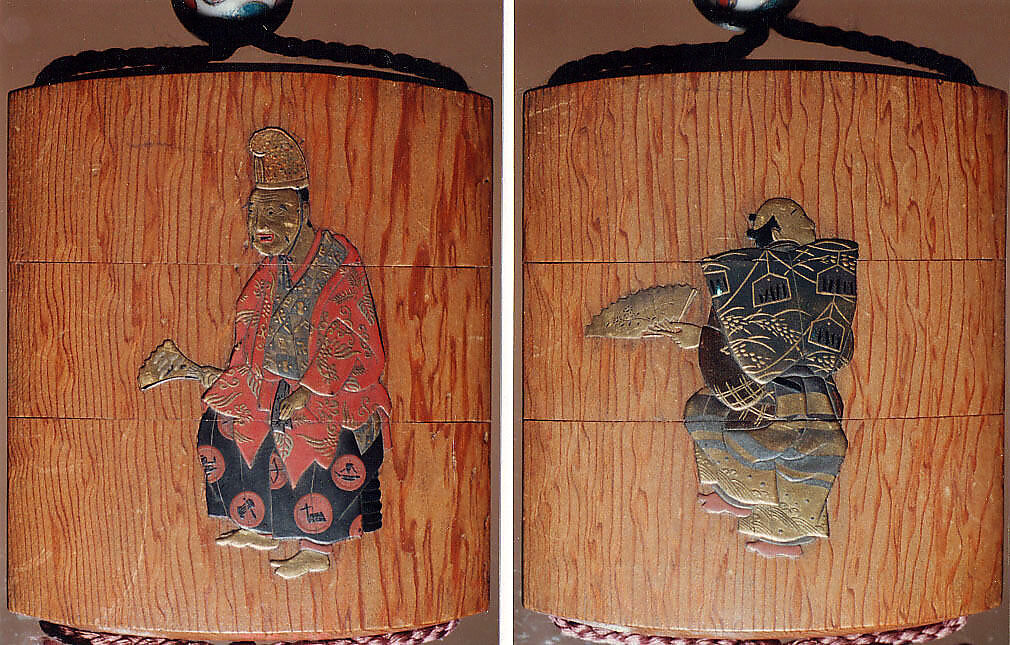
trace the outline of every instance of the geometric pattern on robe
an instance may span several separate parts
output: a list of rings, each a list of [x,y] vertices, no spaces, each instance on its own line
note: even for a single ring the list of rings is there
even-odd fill
[[[207,472],[209,514],[228,516],[238,524],[264,532],[272,532],[263,519],[251,526],[251,512],[262,518],[270,508],[288,503],[274,491],[291,489],[302,517],[300,523],[311,530],[284,531],[277,520],[270,524],[282,532],[277,537],[300,537],[328,543],[369,529],[377,516],[353,512],[359,505],[379,505],[378,468],[389,445],[390,398],[381,378],[386,361],[375,306],[360,255],[345,237],[318,229],[305,261],[298,267],[282,267],[279,257],[264,257],[243,289],[236,306],[234,346],[226,369],[202,396],[208,408],[200,427],[201,459]],[[299,386],[309,390],[308,402],[284,423],[277,418],[276,405]],[[207,460],[221,464],[229,474],[251,483],[238,489],[218,484],[225,476],[208,471]],[[336,530],[343,517],[346,533]],[[351,526],[358,515],[363,526]],[[313,532],[325,523],[326,531]]]
[[[764,247],[736,249],[706,257],[701,262],[712,299],[712,311],[718,320],[718,327],[727,341],[724,346],[748,379],[758,383],[768,383],[797,364],[823,376],[834,374],[851,360],[854,344],[852,323],[856,308],[858,244],[848,240],[824,238],[802,245],[788,240],[776,241]]]
[[[738,531],[765,541],[783,544],[801,544],[829,536],[827,498],[845,456],[847,441],[841,426],[842,402],[831,375],[851,359],[852,345],[851,321],[855,308],[855,261],[859,248],[850,241],[829,239],[803,245],[783,241],[764,248],[734,250],[706,258],[703,265],[713,302],[708,324],[703,327],[698,350],[699,364],[707,386],[691,397],[685,405],[685,425],[694,442],[699,481],[712,487],[726,502],[752,511],[738,521]]]

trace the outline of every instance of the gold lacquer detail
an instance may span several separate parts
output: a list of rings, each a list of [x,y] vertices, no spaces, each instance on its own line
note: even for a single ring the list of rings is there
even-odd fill
[[[778,198],[767,201],[751,216],[747,235],[756,246],[722,252],[702,259],[702,270],[712,303],[708,323],[700,324],[683,321],[696,291],[688,285],[656,286],[622,297],[595,316],[585,330],[585,336],[627,339],[668,338],[684,349],[696,349],[705,385],[685,403],[684,423],[693,441],[699,482],[704,491],[697,497],[704,511],[737,517],[739,532],[757,539],[746,548],[766,557],[800,557],[803,545],[829,536],[827,499],[844,459],[847,443],[841,424],[842,402],[832,377],[852,357],[858,247],[852,240],[816,238],[814,223],[794,200]]]
[[[653,287],[639,291],[623,297],[605,308],[590,321],[585,330],[586,337],[597,337],[621,339],[637,339],[667,335],[671,335],[673,326],[682,320],[696,294],[696,289],[688,285],[677,284]]]
[[[244,213],[250,248],[262,257],[236,301],[233,344],[225,369],[200,364],[187,357],[171,338],[160,343],[140,365],[136,383],[143,390],[177,379],[199,382],[205,407],[197,432],[197,467],[205,482],[207,514],[231,522],[234,527],[214,540],[218,546],[272,551],[284,541],[296,541],[300,551],[288,559],[271,561],[274,573],[286,579],[329,569],[328,551],[336,544],[378,530],[382,524],[380,471],[388,441],[383,441],[392,406],[382,378],[385,362],[378,317],[361,255],[347,237],[312,225],[306,159],[296,139],[280,128],[269,127],[254,132],[248,142],[255,180]]]
[[[329,567],[330,563],[327,555],[311,549],[302,549],[293,556],[285,559],[271,559],[270,563],[277,575],[286,579],[293,579],[309,573],[325,572]]]
[[[255,132],[249,140],[248,149],[252,156],[255,185],[259,189],[282,189],[286,188],[299,189],[308,187],[308,173],[303,153],[292,136],[280,128],[270,127]]]
[[[805,414],[806,410],[806,397],[801,393],[791,393],[780,396],[776,400],[776,415],[781,418],[786,418]]]
[[[280,545],[280,541],[273,538],[267,535],[260,534],[247,529],[237,529],[227,532],[219,536],[215,541],[218,546],[229,546],[237,548],[250,548],[263,551],[272,550]]]
[[[198,381],[207,388],[222,371],[218,368],[200,365],[185,356],[171,339],[166,339],[152,351],[139,368],[137,379],[140,389],[145,390],[151,387],[176,379],[185,379]]]

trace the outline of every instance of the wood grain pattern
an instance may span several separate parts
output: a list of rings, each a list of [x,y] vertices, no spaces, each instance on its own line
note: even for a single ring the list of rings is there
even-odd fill
[[[9,403],[11,417],[134,419],[200,419],[199,388],[192,383],[170,383],[143,393],[136,385],[137,369],[153,348],[165,338],[174,338],[185,353],[203,364],[225,365],[232,349],[234,305],[254,266],[29,263],[11,265]],[[393,419],[400,421],[490,421],[490,269],[471,268],[371,267],[368,272],[387,352],[385,380],[393,401]]]
[[[749,246],[742,219],[769,197],[784,196],[798,200],[820,224],[820,235],[856,240],[863,259],[960,259],[1003,258],[1005,241],[1006,95],[995,90],[919,78],[839,72],[702,73],[629,77],[540,89],[527,93],[525,103],[525,148],[524,239],[526,260],[692,261],[717,250]]]
[[[578,620],[629,626],[646,633],[709,637],[776,637],[854,633],[921,624],[990,608],[1000,603],[1003,426],[1007,99],[1002,91],[898,75],[799,71],[747,71],[616,78],[533,90],[524,97],[524,604],[531,609]],[[636,290],[681,281],[701,288],[686,321],[704,325],[712,305],[697,261],[713,253],[755,246],[746,236],[749,214],[771,197],[789,197],[802,204],[821,238],[846,238],[860,245],[853,362],[834,376],[845,405],[843,427],[851,445],[829,498],[830,538],[811,544],[797,561],[763,559],[746,550],[733,522],[700,512],[694,452],[682,422],[686,400],[704,386],[696,354],[666,340],[585,339],[584,326],[607,305]]]
[[[765,637],[857,633],[889,627],[921,625],[993,607],[1000,603],[1002,501],[1002,415],[935,419],[851,421],[844,424],[850,448],[829,501],[831,537],[808,546],[800,560],[766,559],[746,551],[733,520],[704,513],[696,501],[697,478],[690,438],[681,423],[524,423],[524,603],[531,609],[575,619],[597,621],[686,636]]]
[[[215,546],[213,540],[227,523],[206,517],[203,476],[196,454],[196,425],[188,422],[11,419],[9,426],[10,474],[10,606],[14,611],[69,625],[118,632],[164,634],[166,624],[174,635],[220,639],[253,637],[294,639],[325,634],[368,634],[437,623],[485,610],[489,583],[489,424],[392,424],[392,449],[382,467],[384,524],[380,531],[343,544],[333,554],[330,573],[285,581],[272,574],[264,552]]]
[[[382,240],[362,254],[368,264],[397,265],[490,266],[492,141],[491,100],[477,95],[373,78],[300,73],[233,72],[210,74],[180,74],[84,81],[17,91],[10,96],[10,258],[14,260],[242,263],[257,261],[246,243],[245,205],[252,187],[252,170],[245,143],[252,132],[266,126],[282,127],[303,142],[309,168],[313,223],[339,231],[353,241]],[[59,211],[73,213],[73,217],[53,217]]]
[[[345,637],[389,632],[448,621],[486,610],[489,595],[492,140],[490,99],[473,94],[374,78],[291,72],[230,72],[87,80],[14,92],[9,99],[9,428],[10,548],[9,605],[13,610],[68,625],[122,633],[219,639]],[[330,571],[287,582],[272,573],[266,553],[215,546],[214,540],[230,523],[208,518],[195,438],[203,408],[196,383],[169,383],[142,393],[136,385],[137,367],[164,338],[172,338],[195,361],[221,366],[231,354],[236,299],[261,258],[247,242],[246,203],[254,183],[247,138],[262,126],[281,126],[298,139],[308,160],[312,224],[346,235],[360,252],[375,301],[387,359],[383,378],[392,398],[393,446],[382,468],[383,528],[334,548]]]
[[[860,293],[854,323],[855,351],[851,364],[836,375],[848,419],[869,419],[1001,414],[1003,410],[1004,362],[1003,316],[1004,262],[995,261],[859,262],[857,272]],[[696,350],[682,351],[670,340],[615,340],[584,337],[584,327],[594,315],[622,295],[657,284],[686,283],[699,287],[699,295],[686,320],[705,325],[711,304],[699,265],[691,263],[587,264],[526,264],[524,273],[524,417],[530,419],[608,421],[680,421],[686,400],[703,386]]]

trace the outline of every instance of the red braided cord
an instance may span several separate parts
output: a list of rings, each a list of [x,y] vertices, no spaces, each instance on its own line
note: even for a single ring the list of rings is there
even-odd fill
[[[211,645],[205,641],[195,641],[120,635],[81,630],[42,621],[40,625],[49,638],[42,639],[44,645]],[[458,621],[454,620],[450,622],[416,629],[387,634],[335,639],[289,642],[277,642],[272,645],[416,645],[433,642],[446,637],[457,627]]]
[[[606,628],[593,626],[553,616],[550,618],[563,634],[586,641],[611,645],[781,645],[779,640],[751,640],[741,641],[726,639],[701,639],[646,635],[629,632],[616,631]],[[858,635],[809,638],[793,641],[789,645],[904,645],[929,642],[946,636],[956,632],[963,628],[966,622],[965,616],[926,626]]]
[[[597,627],[557,617],[551,616],[551,619],[563,634],[576,638],[592,642],[613,645],[780,645],[778,640],[754,640],[740,641],[725,639],[700,639],[647,635],[630,632],[621,632],[601,627]]]
[[[949,635],[961,630],[967,624],[964,616],[925,626],[895,630],[863,635],[812,638],[796,641],[790,645],[903,645],[917,643],[926,643]]]

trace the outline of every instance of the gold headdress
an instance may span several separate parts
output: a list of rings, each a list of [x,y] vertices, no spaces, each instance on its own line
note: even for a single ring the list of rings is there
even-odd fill
[[[275,127],[268,127],[257,131],[249,138],[248,150],[252,154],[255,188],[272,190],[287,189],[300,189],[308,187],[308,173],[303,152],[293,137],[282,129]]]

